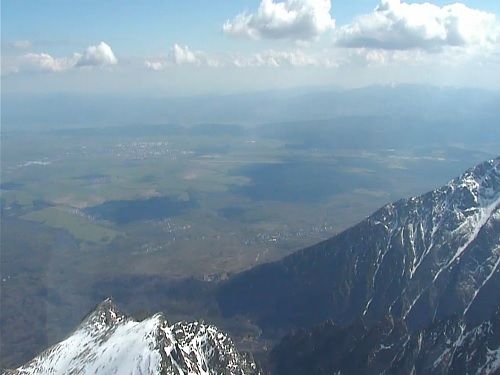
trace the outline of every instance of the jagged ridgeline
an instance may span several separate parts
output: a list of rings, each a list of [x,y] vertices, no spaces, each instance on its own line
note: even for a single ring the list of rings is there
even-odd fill
[[[282,335],[294,329],[273,351],[271,358],[276,374],[299,374],[420,373],[492,373],[500,370],[500,157],[472,168],[446,185],[421,196],[397,201],[382,208],[357,225],[324,242],[300,251],[277,262],[256,267],[231,279],[219,289],[218,298],[221,309],[227,316],[246,315],[259,324],[267,335]]]
[[[185,374],[200,375],[256,375],[260,373],[250,356],[238,352],[230,338],[214,326],[196,322],[181,322],[170,325],[161,313],[139,322],[120,312],[110,300],[106,300],[95,309],[68,338],[48,349],[20,368],[6,372],[6,374],[144,374],[181,375]]]

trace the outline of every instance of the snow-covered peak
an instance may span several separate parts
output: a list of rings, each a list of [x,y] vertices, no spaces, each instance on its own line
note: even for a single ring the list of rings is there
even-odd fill
[[[120,311],[116,305],[113,302],[111,298],[107,298],[102,302],[90,313],[84,319],[80,327],[81,329],[85,328],[88,330],[93,331],[107,329],[117,324],[117,323],[125,321],[129,319],[124,313]]]
[[[48,349],[23,366],[7,374],[129,374],[207,375],[247,375],[259,373],[255,364],[246,356],[238,352],[230,338],[215,327],[199,322],[187,323],[183,322],[170,325],[161,313],[139,322],[121,313],[111,300],[107,299],[85,318],[79,327],[66,339]]]
[[[499,157],[480,164],[468,170],[459,177],[451,181],[447,186],[459,193],[469,193],[472,200],[472,202],[467,202],[475,205],[484,206],[496,200],[500,197],[500,157]]]

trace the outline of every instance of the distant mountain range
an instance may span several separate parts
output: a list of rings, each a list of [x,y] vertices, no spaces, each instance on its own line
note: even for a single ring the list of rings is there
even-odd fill
[[[437,373],[492,373],[500,370],[500,199],[500,157],[474,167],[442,187],[419,197],[404,199],[385,206],[355,226],[328,240],[294,254],[274,263],[262,265],[233,277],[219,289],[218,298],[221,309],[226,316],[245,315],[257,322],[266,335],[281,335],[292,330],[271,353],[271,362],[276,374],[280,374]]]
[[[58,128],[65,129],[94,126],[100,128],[121,125],[132,125],[139,129],[146,124],[182,124],[186,125],[215,123],[249,125],[272,123],[322,120],[349,117],[391,117],[403,117],[412,119],[441,121],[452,119],[458,129],[465,124],[475,129],[486,129],[498,135],[497,123],[500,116],[499,106],[500,92],[469,88],[459,88],[401,84],[393,86],[376,85],[353,89],[341,89],[330,87],[314,87],[299,89],[276,90],[225,95],[207,95],[188,97],[159,97],[151,94],[135,95],[96,95],[61,93],[39,94],[2,93],[2,131],[16,131],[34,129],[42,130]],[[448,133],[449,137],[454,138],[456,133]]]
[[[229,337],[215,327],[198,322],[180,322],[170,326],[161,313],[140,322],[136,321],[120,312],[109,298],[99,305],[68,338],[48,349],[20,368],[6,372],[5,374],[149,374],[182,375],[186,374],[199,375],[255,375],[259,373],[255,364],[248,356],[238,353]]]

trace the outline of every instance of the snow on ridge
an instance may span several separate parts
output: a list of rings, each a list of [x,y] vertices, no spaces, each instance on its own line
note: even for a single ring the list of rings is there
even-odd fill
[[[367,219],[373,225],[382,225],[386,230],[384,242],[374,255],[375,273],[371,287],[372,291],[367,297],[363,315],[367,314],[374,296],[375,278],[388,250],[408,249],[401,257],[402,269],[401,277],[406,277],[404,292],[407,298],[402,315],[405,320],[418,301],[435,283],[438,278],[460,260],[479,234],[482,228],[487,225],[499,215],[500,199],[500,157],[477,165],[442,187],[417,197],[406,199],[387,205]],[[479,288],[485,284],[498,267],[499,255],[494,252],[492,256],[492,270],[488,263],[487,272],[478,279]],[[474,294],[470,296],[472,302],[479,290],[474,290]]]
[[[467,189],[474,195],[476,202],[479,206],[488,205],[493,201],[497,200],[500,196],[500,157],[499,157],[480,164],[468,170],[459,177],[449,182],[447,186],[454,186],[457,188]]]
[[[500,348],[492,349],[487,348],[487,355],[486,362],[483,367],[478,370],[476,374],[484,374],[493,373],[499,369],[500,369]]]
[[[65,340],[53,346],[28,363],[17,370],[19,374],[49,374],[86,373],[131,373],[135,372],[153,374],[158,372],[161,366],[161,356],[155,349],[155,333],[160,322],[156,316],[141,322],[129,321],[121,321],[104,329],[102,325],[96,325],[92,326],[86,323],[81,326],[70,336]]]
[[[234,375],[258,374],[255,364],[237,352],[231,339],[215,327],[198,322],[188,323],[183,322],[170,325],[161,313],[139,322],[119,312],[111,300],[106,300],[85,318],[81,324],[68,338],[46,350],[29,362],[18,369],[5,373],[14,375],[63,374],[73,373],[84,374],[150,374],[195,375],[236,374]]]

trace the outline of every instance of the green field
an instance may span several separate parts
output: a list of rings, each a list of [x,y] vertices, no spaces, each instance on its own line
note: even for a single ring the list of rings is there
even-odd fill
[[[49,207],[44,209],[32,212],[21,217],[23,219],[41,223],[50,227],[63,229],[67,231],[77,239],[84,241],[105,244],[110,242],[115,239],[119,232],[93,223],[86,218],[75,214],[71,212],[66,208],[54,207]]]
[[[153,126],[137,129],[133,127],[81,129],[7,134],[2,142],[2,216],[39,223],[48,229],[58,228],[72,236],[82,248],[100,250],[117,257],[109,260],[108,271],[113,267],[126,269],[131,261],[137,272],[201,278],[217,272],[234,272],[284,256],[297,249],[325,239],[357,222],[387,202],[424,192],[442,184],[474,163],[490,157],[489,151],[459,150],[453,145],[416,144],[412,147],[392,148],[392,127],[380,127],[380,142],[373,145],[364,142],[354,133],[346,139],[342,125],[327,122],[275,124],[251,128],[236,125],[212,126],[206,132],[203,126],[171,129]],[[171,200],[161,213],[147,202],[155,199]],[[188,209],[175,210],[176,202],[187,202]],[[370,131],[370,124],[362,122],[358,127]]]

